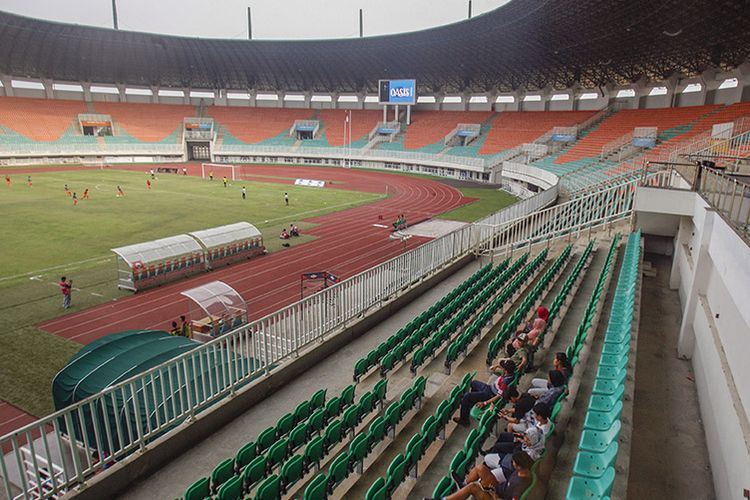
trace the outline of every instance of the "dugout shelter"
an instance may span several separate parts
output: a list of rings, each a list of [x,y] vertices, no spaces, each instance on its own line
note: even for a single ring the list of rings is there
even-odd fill
[[[201,272],[205,270],[205,259],[203,249],[197,240],[188,235],[184,234],[112,249],[117,256],[118,280],[118,288],[137,291],[155,286]]]
[[[236,223],[188,233],[192,237],[203,247],[205,253],[206,265],[208,269],[215,269],[239,261],[252,258],[265,253],[261,232],[253,225],[247,222]]]
[[[225,334],[239,327],[248,322],[248,309],[247,304],[240,294],[230,286],[221,281],[215,281],[181,292],[181,294],[191,300],[188,315],[191,321],[192,338],[202,342],[206,342]]]

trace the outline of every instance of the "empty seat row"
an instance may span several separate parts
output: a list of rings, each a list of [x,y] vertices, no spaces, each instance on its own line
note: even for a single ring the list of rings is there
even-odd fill
[[[425,393],[426,377],[417,377],[411,387],[407,388],[398,399],[390,404],[382,415],[378,416],[371,422],[367,431],[360,433],[353,437],[348,448],[333,459],[327,471],[318,473],[307,486],[304,493],[304,500],[324,500],[354,471],[357,466],[361,465],[370,452],[389,434],[394,435],[396,427],[406,414],[414,408],[420,405]]]
[[[460,304],[460,296],[474,285],[484,276],[492,270],[492,265],[488,263],[422,313],[392,335],[377,347],[355,363],[354,374],[354,380],[357,381],[374,367],[379,365],[383,357],[415,332],[423,327],[425,331],[431,331],[453,314]]]
[[[456,361],[461,353],[466,353],[469,344],[480,334],[482,329],[491,319],[493,315],[503,307],[503,306],[534,273],[538,270],[545,260],[547,255],[547,249],[545,249],[527,266],[512,281],[499,295],[492,300],[476,318],[469,327],[450,344],[447,351],[445,363],[445,367],[450,371],[453,362]]]
[[[533,269],[539,265],[543,260],[538,258],[519,272],[520,268],[527,258],[526,253],[509,268],[490,283],[480,292],[475,294],[473,298],[469,297],[461,301],[464,305],[456,317],[438,330],[433,332],[425,332],[425,337],[418,338],[414,345],[423,344],[415,350],[411,362],[410,370],[416,374],[418,368],[437,352],[443,344],[447,342],[457,333],[470,317],[476,313],[480,308],[490,300],[510,278],[516,276],[502,293],[512,294],[525,279]],[[491,314],[483,317],[486,323]]]
[[[640,230],[629,236],[616,288],[592,393],[584,423],[584,428],[579,443],[579,448],[567,492],[567,499],[592,498],[609,497],[615,478],[614,466],[618,451],[618,439],[621,427],[620,417],[623,407],[624,388],[628,367],[640,262]]]
[[[310,399],[299,404],[294,411],[281,417],[276,425],[261,432],[256,440],[243,445],[234,457],[224,460],[215,467],[210,476],[197,481],[186,490],[184,500],[194,500],[208,498],[213,494],[222,500],[237,498],[234,494],[245,495],[258,486],[258,498],[265,482],[274,483],[268,475],[278,468],[279,485],[283,490],[295,479],[297,470],[306,471],[319,460],[326,448],[330,449],[337,436],[350,431],[367,414],[384,401],[388,382],[382,380],[369,392],[362,395],[358,404],[354,404],[354,385],[346,387],[339,396],[335,396],[326,402],[326,389],[320,389]],[[306,444],[303,454],[289,457]],[[340,421],[335,419],[342,414]],[[264,489],[273,488],[272,484]]]
[[[488,348],[487,361],[488,366],[492,364],[494,360],[501,348],[514,332],[517,326],[528,314],[528,313],[546,287],[551,283],[553,278],[560,272],[570,256],[572,249],[572,245],[567,245],[553,264],[546,272],[520,305],[503,325],[489,344]]]
[[[365,496],[365,500],[384,500],[390,498],[394,491],[405,479],[410,470],[414,469],[426,450],[439,435],[444,434],[444,430],[452,415],[459,408],[463,394],[469,387],[476,372],[465,374],[461,381],[451,392],[446,399],[442,401],[433,415],[428,416],[423,422],[419,431],[408,441],[404,453],[399,453],[392,461],[387,469],[385,478],[379,477],[372,483]]]

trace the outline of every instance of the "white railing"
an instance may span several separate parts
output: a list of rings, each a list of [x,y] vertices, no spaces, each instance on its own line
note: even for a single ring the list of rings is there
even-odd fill
[[[531,184],[545,190],[557,185],[559,181],[559,177],[555,174],[546,170],[530,165],[515,162],[503,161],[502,173],[502,177]]]
[[[282,146],[240,145],[231,145],[223,144],[220,150],[214,151],[215,155],[228,156],[247,156],[270,155],[283,157],[288,156],[294,157],[305,156],[320,158],[338,158],[343,159],[387,161],[394,160],[413,162],[431,163],[439,166],[445,164],[475,167],[482,169],[489,168],[499,163],[505,158],[511,155],[516,150],[509,150],[484,158],[458,156],[445,154],[439,156],[434,154],[404,151],[384,150],[370,150],[337,148],[333,147],[301,147],[296,151],[292,151],[290,147]]]
[[[158,144],[110,144],[106,143],[74,144],[44,144],[40,143],[30,144],[0,145],[0,156],[8,157],[31,156],[53,157],[58,156],[98,156],[102,155],[133,154],[175,155],[183,153],[183,145],[178,143]]]
[[[621,152],[625,146],[631,143],[633,138],[633,133],[631,132],[611,141],[603,145],[599,158],[601,160],[605,160],[607,156],[608,156],[617,151]],[[618,157],[618,161],[622,158]]]
[[[473,226],[477,232],[474,237],[481,245],[483,250],[492,253],[502,253],[523,246],[544,242],[551,243],[557,239],[581,234],[582,230],[590,230],[603,225],[629,217],[632,213],[635,189],[638,179],[575,199],[565,203],[536,211],[529,215],[497,223],[481,221]]]

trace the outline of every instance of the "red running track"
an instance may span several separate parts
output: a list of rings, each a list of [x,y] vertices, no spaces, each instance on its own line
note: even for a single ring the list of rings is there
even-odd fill
[[[222,280],[237,290],[248,303],[251,319],[257,319],[299,300],[299,274],[306,271],[329,271],[342,278],[347,278],[425,243],[428,238],[414,237],[404,243],[388,239],[391,234],[390,223],[402,212],[411,224],[473,201],[452,187],[431,180],[378,172],[329,168],[272,166],[244,166],[243,173],[249,180],[260,179],[273,182],[292,183],[295,178],[317,179],[337,182],[334,188],[391,194],[390,197],[371,204],[305,220],[319,225],[306,232],[318,237],[315,241],[170,284],[148,291],[41,323],[40,328],[79,343],[86,344],[105,335],[129,329],[167,329],[171,322],[188,311],[187,299],[179,295],[180,291],[216,280]],[[200,165],[189,165],[189,175],[200,175]],[[156,166],[132,166],[127,169],[147,170]],[[375,224],[388,225],[380,229]]]

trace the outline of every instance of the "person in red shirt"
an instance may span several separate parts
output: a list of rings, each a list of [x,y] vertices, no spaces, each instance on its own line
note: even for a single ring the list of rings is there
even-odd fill
[[[74,193],[73,191],[72,195],[73,205],[76,206],[77,206],[78,202],[78,199],[75,191]]]
[[[6,186],[8,186],[9,187],[11,183],[11,179],[9,175],[7,175],[5,176]]]
[[[63,308],[68,309],[71,304],[72,280],[67,280],[65,276],[62,276],[58,284],[60,288],[61,292],[63,296]]]
[[[151,187],[151,180],[149,179],[147,179],[147,187],[150,191]]]
[[[89,190],[87,187],[84,191],[82,198],[83,199],[90,199],[89,196]]]

